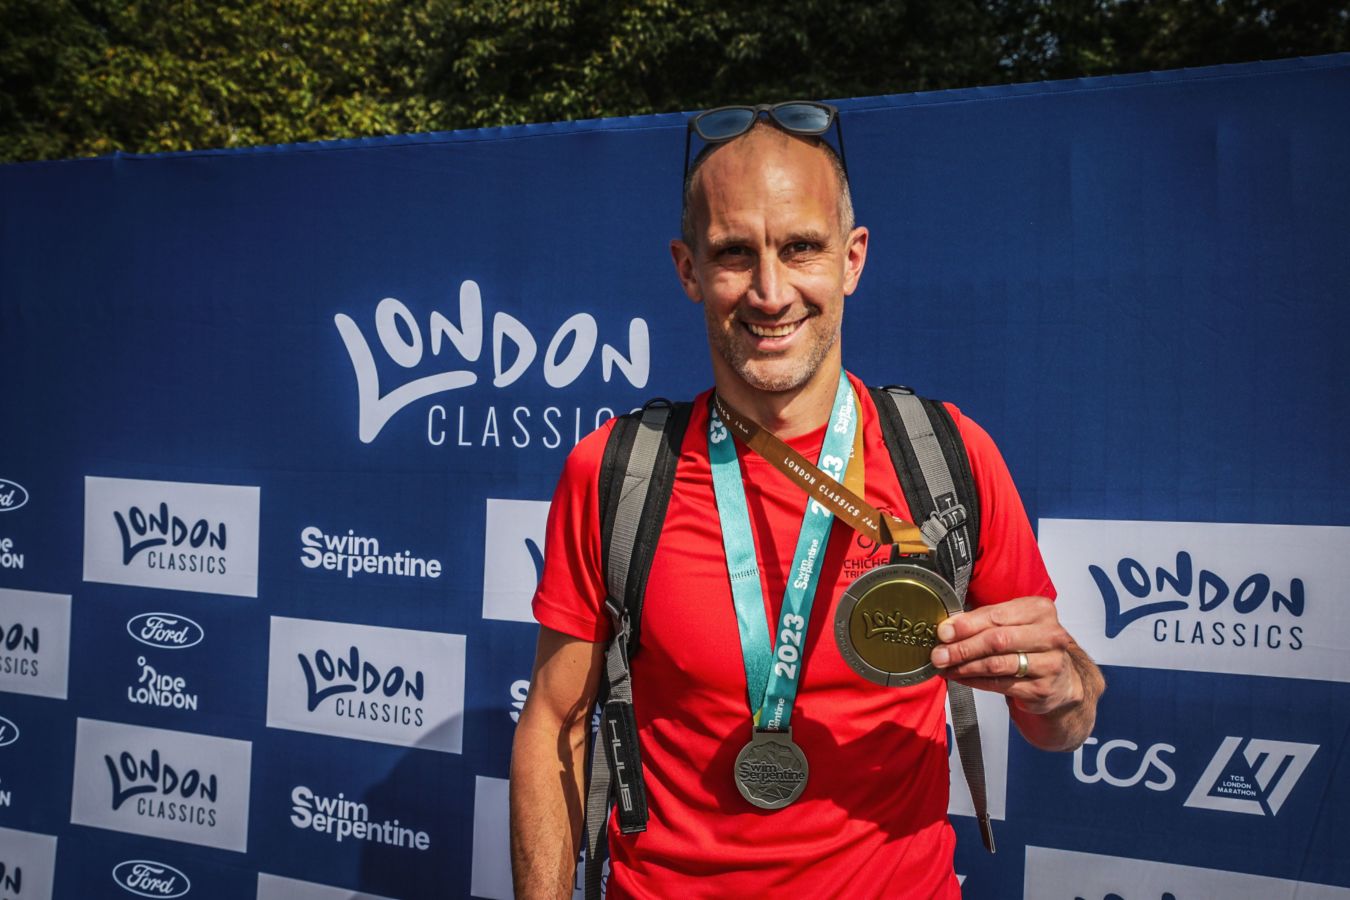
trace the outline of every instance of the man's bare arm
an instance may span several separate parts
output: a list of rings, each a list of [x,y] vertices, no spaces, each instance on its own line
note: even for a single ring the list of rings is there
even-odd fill
[[[584,761],[596,693],[603,664],[604,646],[541,627],[529,693],[516,730],[511,763],[510,790],[511,856],[515,895],[518,900],[571,897],[584,811]]]

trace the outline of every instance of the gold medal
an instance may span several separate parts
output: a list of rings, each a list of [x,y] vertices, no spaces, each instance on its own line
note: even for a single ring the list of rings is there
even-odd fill
[[[851,584],[840,599],[835,618],[836,642],[843,657],[858,674],[877,684],[900,687],[921,683],[939,673],[930,660],[931,650],[938,645],[937,628],[941,621],[962,609],[952,586],[936,572],[913,564],[891,564],[871,570]]]

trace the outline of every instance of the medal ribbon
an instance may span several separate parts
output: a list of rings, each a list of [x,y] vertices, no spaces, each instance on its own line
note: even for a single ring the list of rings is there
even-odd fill
[[[714,397],[718,416],[739,438],[813,498],[812,508],[818,505],[841,518],[856,531],[868,537],[879,547],[895,544],[901,555],[927,555],[933,551],[917,525],[902,520],[869,504],[845,482],[841,484],[828,472],[823,472],[791,447],[747,417],[740,414],[719,395]],[[841,384],[848,379],[841,374]]]
[[[833,520],[831,507],[812,500],[805,512],[785,591],[775,644],[771,647],[759,570],[735,444],[719,412],[730,409],[718,397],[709,417],[708,444],[716,499],[746,671],[748,700],[758,730],[788,731],[801,669],[806,631]],[[818,478],[843,480],[855,447],[859,403],[842,369],[818,466],[806,463]]]

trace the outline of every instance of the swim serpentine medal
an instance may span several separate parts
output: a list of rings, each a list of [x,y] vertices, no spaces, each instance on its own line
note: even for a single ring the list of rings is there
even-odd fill
[[[810,769],[803,753],[791,739],[790,717],[796,695],[804,638],[834,515],[882,547],[892,546],[897,554],[928,554],[932,550],[917,527],[871,506],[862,499],[861,429],[857,429],[858,401],[842,370],[818,466],[715,396],[709,419],[708,441],[715,491],[747,677],[747,690],[754,726],[751,740],[741,751],[735,763],[735,782],[741,794],[754,806],[774,810],[794,802],[804,789]],[[836,637],[842,654],[857,673],[879,684],[897,686],[915,684],[937,674],[929,659],[938,623],[961,608],[954,591],[941,576],[919,565],[891,563],[868,572],[848,587],[836,614]],[[812,497],[805,512],[780,616],[776,641],[771,650],[750,523],[734,444],[728,429]]]

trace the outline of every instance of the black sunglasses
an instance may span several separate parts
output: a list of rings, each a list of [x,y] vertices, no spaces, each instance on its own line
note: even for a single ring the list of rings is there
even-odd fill
[[[835,129],[841,167],[847,180],[847,168],[837,108],[828,104],[811,101],[787,101],[774,104],[761,104],[754,106],[726,106],[705,111],[691,118],[687,125],[684,167],[684,182],[688,179],[692,135],[696,134],[706,143],[710,144],[728,141],[749,131],[762,113],[784,130],[793,134],[812,136],[823,134],[833,125]]]

